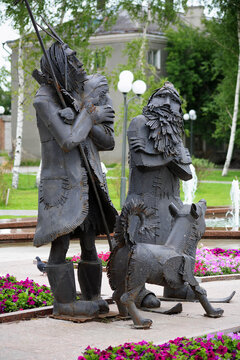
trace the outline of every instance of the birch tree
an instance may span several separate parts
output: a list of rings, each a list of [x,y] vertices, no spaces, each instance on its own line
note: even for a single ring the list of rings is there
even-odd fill
[[[23,109],[24,95],[24,80],[23,57],[23,36],[20,36],[18,47],[18,97],[17,114],[16,135],[16,139],[14,159],[14,163],[12,173],[12,188],[18,188],[19,172],[21,162],[22,146],[23,125],[24,115]]]
[[[240,8],[237,13],[238,37],[239,52],[238,57],[238,68],[236,86],[234,104],[233,116],[232,117],[231,131],[226,158],[222,173],[222,176],[226,176],[231,162],[233,152],[236,133],[237,122],[239,109],[239,103],[240,83]]]
[[[214,94],[212,104],[214,111],[218,111],[218,118],[215,123],[216,129],[213,135],[219,141],[224,142],[228,142],[228,148],[222,174],[222,176],[227,175],[232,158],[235,145],[240,146],[240,127],[238,126],[239,120],[239,102],[240,80],[240,0],[206,0],[205,2],[211,10],[214,8],[218,18],[206,24],[209,34],[212,41],[216,43],[218,47],[213,64],[216,68],[221,69],[222,78]]]

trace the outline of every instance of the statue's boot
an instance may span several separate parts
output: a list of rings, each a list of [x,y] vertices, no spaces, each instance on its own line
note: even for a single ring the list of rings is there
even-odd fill
[[[107,302],[101,298],[101,292],[102,270],[102,264],[101,260],[93,261],[87,261],[81,260],[78,265],[78,278],[81,290],[82,297],[80,297],[84,300],[89,300],[98,302],[99,308],[99,313],[109,313],[109,307]]]
[[[143,307],[148,308],[156,308],[160,307],[161,303],[159,299],[157,298],[153,292],[151,292],[144,287],[146,286],[144,286],[139,293],[135,302],[137,307],[139,308]]]
[[[73,262],[61,264],[53,265],[47,265],[47,273],[49,282],[54,296],[53,314],[58,315],[81,316],[79,315],[90,316],[97,315],[99,312],[99,306],[97,302],[76,300],[76,288],[75,284]]]

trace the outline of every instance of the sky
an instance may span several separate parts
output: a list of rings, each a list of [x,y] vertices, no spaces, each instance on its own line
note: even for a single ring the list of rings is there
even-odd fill
[[[3,45],[2,44],[7,41],[16,39],[18,38],[18,34],[17,31],[12,28],[10,21],[0,26],[0,67],[5,66],[9,71],[10,69],[10,63],[8,59],[8,53],[3,49]],[[7,45],[5,46],[8,51],[11,52]]]

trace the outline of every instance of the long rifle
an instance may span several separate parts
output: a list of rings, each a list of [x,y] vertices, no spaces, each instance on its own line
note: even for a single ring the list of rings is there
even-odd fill
[[[51,61],[45,48],[35,20],[31,9],[29,4],[27,0],[23,0],[26,5],[29,14],[36,33],[41,47],[50,69],[53,81],[53,83],[63,108],[66,108],[67,106],[63,96],[61,92],[61,88],[57,80]],[[109,245],[110,252],[111,250],[112,252],[112,244],[110,235],[105,215],[103,209],[101,201],[95,182],[89,163],[81,144],[79,144],[79,149],[85,165],[87,171],[93,187],[98,204],[102,218]],[[15,4],[16,4],[20,1],[16,1]]]

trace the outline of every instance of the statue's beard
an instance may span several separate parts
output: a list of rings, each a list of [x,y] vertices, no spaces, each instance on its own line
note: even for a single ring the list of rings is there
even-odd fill
[[[175,114],[170,108],[166,106],[159,107],[155,107],[150,104],[143,108],[143,115],[148,119],[146,123],[149,129],[149,139],[152,139],[154,144],[154,148],[166,158],[169,156],[173,156],[175,157],[180,155],[178,152],[178,145],[181,141],[181,136],[183,132],[182,118],[179,114]]]

